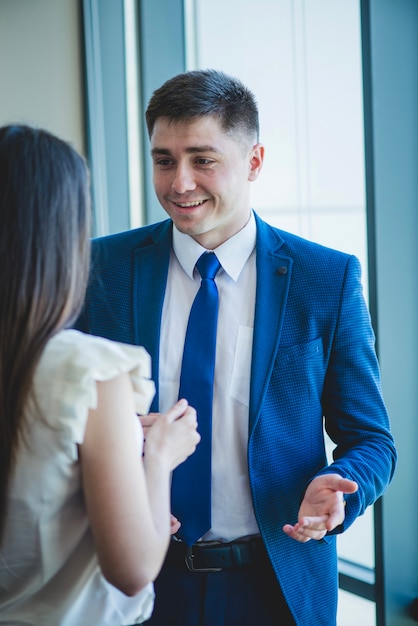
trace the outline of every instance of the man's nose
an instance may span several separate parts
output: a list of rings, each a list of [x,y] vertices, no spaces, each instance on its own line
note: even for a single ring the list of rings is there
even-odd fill
[[[172,188],[176,193],[181,194],[194,190],[197,187],[194,177],[192,168],[187,165],[183,164],[178,164],[175,170],[172,182]]]

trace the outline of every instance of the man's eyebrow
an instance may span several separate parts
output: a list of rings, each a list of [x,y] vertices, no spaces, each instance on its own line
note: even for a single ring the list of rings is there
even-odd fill
[[[159,154],[166,155],[171,155],[171,154],[170,150],[156,147],[151,150],[151,155],[155,155]]]
[[[191,146],[185,149],[185,152],[191,154],[205,152],[220,152],[214,146],[208,145],[202,145],[200,146]],[[162,155],[171,156],[172,152],[168,149],[164,148],[154,147],[151,151],[151,155]]]

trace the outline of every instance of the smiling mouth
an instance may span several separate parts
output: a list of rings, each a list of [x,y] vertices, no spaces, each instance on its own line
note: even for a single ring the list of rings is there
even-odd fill
[[[177,207],[182,208],[193,208],[198,207],[204,204],[207,200],[205,198],[204,200],[188,202],[180,202],[172,201]]]

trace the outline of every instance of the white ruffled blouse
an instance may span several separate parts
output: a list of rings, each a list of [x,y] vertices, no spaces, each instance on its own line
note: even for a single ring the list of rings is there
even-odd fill
[[[43,354],[35,375],[34,388],[42,418],[34,411],[29,414],[25,431],[25,443],[21,445],[11,484],[4,539],[0,548],[0,624],[44,626],[81,626],[85,625],[120,626],[142,622],[149,618],[153,606],[154,592],[151,583],[134,597],[127,597],[106,581],[100,572],[82,494],[80,471],[77,455],[77,444],[82,443],[89,409],[97,407],[96,382],[108,380],[124,372],[129,372],[134,386],[137,413],[147,413],[154,393],[154,385],[150,378],[150,358],[144,348],[117,343],[71,330],[64,330],[51,339]],[[141,450],[143,437],[139,420],[135,417],[138,428],[138,454]]]

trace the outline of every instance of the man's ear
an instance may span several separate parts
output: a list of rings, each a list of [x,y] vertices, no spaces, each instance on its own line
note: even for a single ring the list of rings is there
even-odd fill
[[[252,148],[249,154],[249,167],[248,181],[255,181],[258,177],[263,165],[264,157],[264,147],[261,143],[256,143]]]

